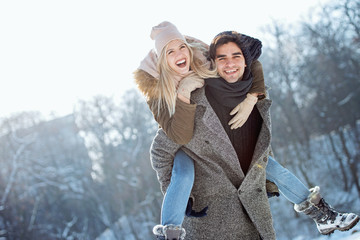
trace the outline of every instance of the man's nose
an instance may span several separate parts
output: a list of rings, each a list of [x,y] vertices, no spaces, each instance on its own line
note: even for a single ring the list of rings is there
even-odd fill
[[[234,61],[233,63],[232,59],[228,59],[226,62],[226,66],[230,67],[234,66]]]

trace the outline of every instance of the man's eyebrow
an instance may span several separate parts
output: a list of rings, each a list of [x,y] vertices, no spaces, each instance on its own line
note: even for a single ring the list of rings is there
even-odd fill
[[[226,55],[216,55],[216,58],[219,58],[226,57]]]
[[[235,56],[242,55],[242,53],[240,52],[236,52],[231,54],[233,55],[231,56]],[[216,55],[216,58],[221,58],[226,57],[225,53],[224,55]]]

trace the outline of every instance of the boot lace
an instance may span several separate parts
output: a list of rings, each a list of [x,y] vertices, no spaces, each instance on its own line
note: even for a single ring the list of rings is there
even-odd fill
[[[318,208],[323,212],[325,216],[322,220],[324,221],[331,220],[333,222],[334,222],[338,214],[326,201],[322,198],[318,204],[317,205]]]

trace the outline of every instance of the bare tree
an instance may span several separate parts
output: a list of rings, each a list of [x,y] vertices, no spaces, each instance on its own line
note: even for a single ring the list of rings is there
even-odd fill
[[[125,93],[121,100],[116,103],[113,97],[97,96],[92,101],[84,102],[80,102],[76,110],[77,124],[87,142],[87,146],[92,157],[93,164],[98,169],[96,177],[103,189],[99,189],[102,196],[104,208],[104,214],[109,218],[107,227],[112,228],[114,223],[121,217],[130,214],[134,214],[142,210],[141,203],[146,199],[151,198],[157,203],[154,197],[158,198],[159,189],[155,174],[151,168],[149,157],[149,148],[157,127],[143,97],[134,89]],[[159,208],[158,203],[154,207]],[[152,216],[153,219],[158,216]]]
[[[273,149],[277,158],[310,186],[319,185],[323,186],[324,191],[346,192],[348,196],[346,201],[339,201],[333,205],[349,206],[349,202],[358,202],[357,198],[351,195],[359,191],[359,181],[360,155],[358,151],[360,144],[360,130],[359,126],[360,112],[360,84],[359,19],[359,2],[355,0],[332,1],[318,10],[316,15],[312,14],[298,26],[286,26],[275,22],[267,31],[270,38],[265,40],[262,59],[266,81],[270,86],[270,94],[273,101],[272,109],[273,141]],[[333,179],[341,179],[343,183],[335,183]]]
[[[48,122],[31,119],[29,114],[22,114],[14,118],[3,120],[1,131],[5,134],[0,138],[2,170],[0,176],[6,186],[0,185],[4,190],[0,196],[1,202],[0,216],[6,223],[6,232],[5,236],[9,239],[59,239],[74,236],[89,238],[98,224],[86,230],[86,226],[91,226],[96,218],[89,213],[84,202],[92,185],[91,172],[91,164],[81,138],[78,136],[73,117],[70,116]],[[33,125],[25,124],[21,128],[21,123],[34,123]],[[86,219],[91,220],[86,223]]]

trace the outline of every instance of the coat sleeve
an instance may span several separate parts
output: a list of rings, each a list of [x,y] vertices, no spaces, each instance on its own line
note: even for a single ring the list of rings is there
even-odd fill
[[[262,67],[262,64],[257,60],[251,64],[251,70],[253,77],[253,83],[251,88],[249,91],[249,93],[260,93],[262,98],[266,97],[266,93],[264,79],[264,75]]]
[[[266,190],[268,194],[269,197],[275,196],[279,196],[280,194],[280,192],[277,185],[275,183],[268,180],[266,180]],[[269,156],[273,157],[275,159],[272,149],[272,148],[270,145],[269,152]]]
[[[159,180],[161,190],[164,195],[170,182],[174,158],[176,153],[180,147],[180,145],[175,143],[168,138],[162,129],[159,129],[152,143],[150,150],[150,157],[152,168],[156,171],[158,182]]]
[[[158,114],[158,108],[155,100],[148,101],[149,106],[153,114],[155,119],[159,124],[169,138],[173,141],[178,144],[184,145],[188,143],[192,139],[194,128],[194,121],[196,108],[196,104],[188,104],[178,99],[176,101],[175,111],[174,115],[170,117],[169,112],[166,107],[162,107]]]
[[[179,144],[183,145],[189,142],[193,136],[194,126],[194,119],[196,107],[196,104],[189,104],[185,103],[178,99],[176,101],[175,109],[175,113],[171,118],[167,109],[167,108],[160,109],[158,114],[157,100],[159,95],[157,88],[158,80],[152,76],[152,75],[141,69],[137,69],[134,73],[135,82],[141,92],[143,93],[147,100],[147,102],[153,114],[155,119],[171,140]]]

